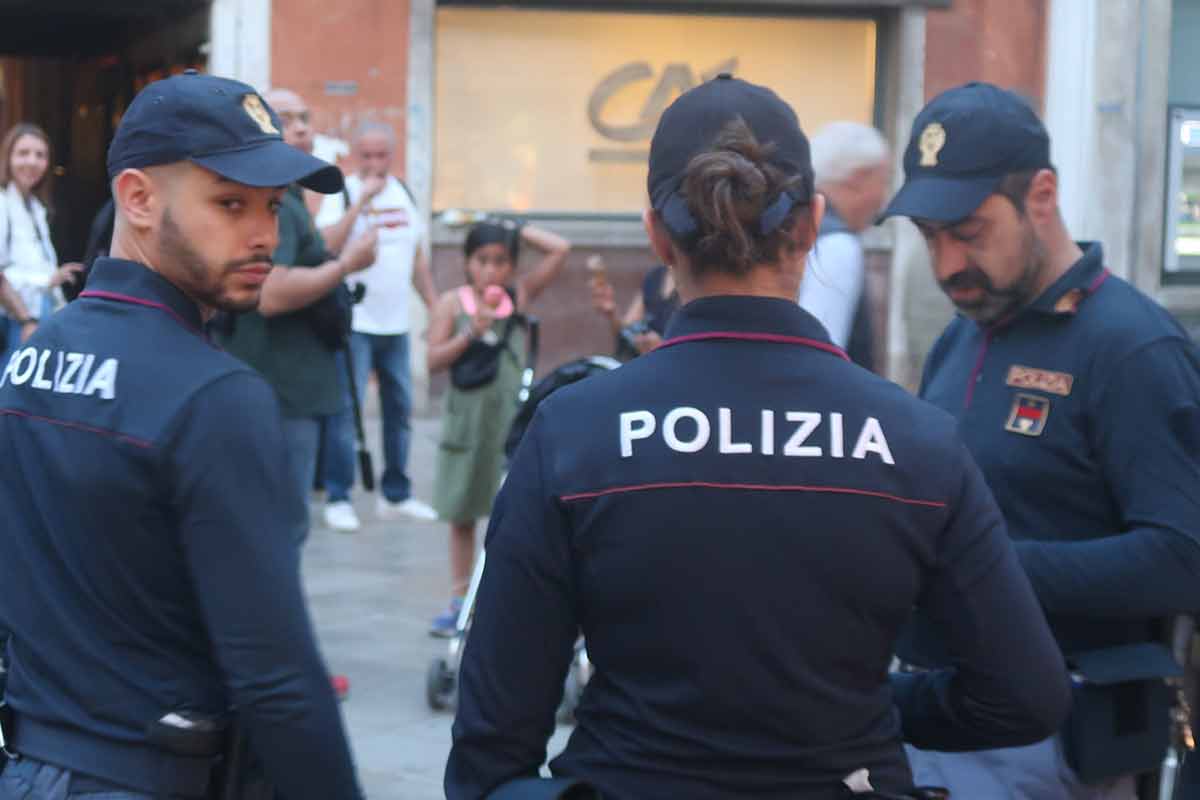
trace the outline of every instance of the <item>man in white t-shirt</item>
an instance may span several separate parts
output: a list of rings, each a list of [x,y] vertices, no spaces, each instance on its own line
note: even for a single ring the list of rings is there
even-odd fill
[[[811,140],[812,157],[817,189],[827,198],[827,210],[816,245],[811,252],[801,286],[799,303],[824,325],[833,343],[847,350],[854,361],[870,369],[873,365],[869,314],[867,310],[864,252],[858,235],[873,224],[887,197],[891,182],[889,149],[883,136],[873,127],[853,122],[834,122],[825,127]]]
[[[366,288],[364,299],[354,307],[350,353],[359,399],[363,398],[369,371],[374,370],[378,380],[383,428],[384,469],[376,511],[381,520],[402,516],[431,521],[437,516],[430,506],[412,496],[410,481],[406,471],[410,439],[411,377],[409,350],[409,293],[414,287],[428,309],[437,300],[431,275],[422,245],[426,227],[406,186],[390,173],[397,142],[393,128],[386,123],[368,122],[359,127],[352,144],[357,173],[347,177],[345,193],[326,198],[316,219],[330,251],[337,253],[345,241],[372,227],[378,231],[378,259],[354,278]],[[328,500],[323,514],[328,527],[350,532],[360,527],[350,497],[356,466],[353,420],[348,382],[343,412],[328,420],[324,440],[325,450],[323,475]]]

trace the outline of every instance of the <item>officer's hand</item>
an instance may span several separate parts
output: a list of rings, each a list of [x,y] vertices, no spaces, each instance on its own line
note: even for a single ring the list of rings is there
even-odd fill
[[[365,178],[362,183],[362,195],[364,202],[369,201],[380,194],[386,186],[386,178],[381,176],[372,175]]]
[[[616,310],[613,286],[608,281],[600,279],[592,279],[591,286],[592,303],[595,309],[606,316],[610,316],[614,315]]]
[[[20,338],[21,342],[25,342],[37,330],[38,324],[36,320],[30,320],[22,325],[20,329]]]
[[[350,241],[344,248],[340,258],[344,275],[363,270],[375,262],[377,255],[378,234],[375,230],[371,229]]]
[[[634,345],[639,354],[644,354],[657,348],[662,342],[661,336],[656,332],[651,330],[634,337]]]
[[[69,282],[74,282],[84,269],[84,265],[76,262],[70,262],[63,265],[55,271],[50,280],[49,286],[52,288],[57,287]]]

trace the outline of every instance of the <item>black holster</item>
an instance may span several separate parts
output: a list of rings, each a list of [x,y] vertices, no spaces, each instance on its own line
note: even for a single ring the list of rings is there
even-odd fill
[[[243,727],[235,721],[228,735],[225,752],[221,760],[214,785],[212,800],[275,800],[278,796],[274,788],[265,777],[260,762],[254,753],[249,739]]]
[[[206,800],[274,800],[277,794],[264,776],[260,763],[254,753],[246,731],[235,716],[210,716],[176,711],[147,726],[147,739],[152,745],[175,755],[191,757],[210,758],[213,765]]]
[[[1075,676],[1073,708],[1061,734],[1065,759],[1081,780],[1087,783],[1156,770],[1161,764],[1170,742],[1170,711],[1173,694],[1164,679],[1179,676],[1182,671],[1167,647],[1156,643],[1147,642],[1073,654],[1067,658]]]

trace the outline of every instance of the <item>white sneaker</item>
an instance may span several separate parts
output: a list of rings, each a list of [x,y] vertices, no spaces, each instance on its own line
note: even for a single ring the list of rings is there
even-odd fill
[[[345,532],[352,532],[360,530],[360,522],[351,503],[347,501],[338,501],[326,504],[324,510],[324,519],[326,526],[334,530]]]
[[[384,496],[378,496],[376,506],[377,517],[382,520],[393,520],[403,516],[416,520],[432,522],[438,519],[437,512],[429,505],[413,497],[408,498],[398,503],[389,501]]]

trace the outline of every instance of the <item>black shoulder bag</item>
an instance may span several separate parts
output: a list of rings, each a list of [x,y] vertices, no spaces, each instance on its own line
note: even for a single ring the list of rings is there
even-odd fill
[[[317,301],[304,309],[310,325],[317,336],[330,350],[340,350],[347,346],[352,330],[353,306],[362,298],[359,289],[366,289],[361,284],[357,284],[355,290],[348,287],[344,281],[339,281],[336,287]]]
[[[497,342],[490,344],[480,339],[473,339],[463,353],[450,367],[451,383],[460,390],[469,390],[488,385],[494,381],[498,373],[501,354],[508,349],[507,344],[515,325],[523,323],[523,317],[515,312],[507,319],[502,334]]]

